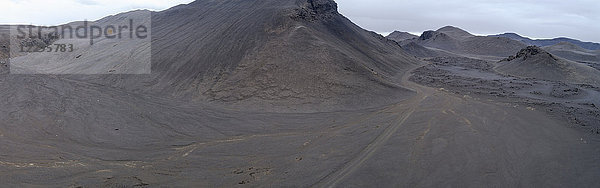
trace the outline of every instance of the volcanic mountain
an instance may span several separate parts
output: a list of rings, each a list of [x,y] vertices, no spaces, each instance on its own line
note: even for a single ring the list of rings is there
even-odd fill
[[[263,154],[293,155],[288,148],[272,138],[288,139],[277,135],[289,135],[306,146],[318,142],[305,140],[304,133],[321,132],[340,125],[353,129],[360,126],[375,127],[377,122],[361,123],[359,109],[372,111],[413,96],[416,92],[407,90],[396,84],[406,72],[420,62],[404,52],[397,43],[357,26],[337,12],[336,2],[329,0],[237,0],[222,1],[200,0],[189,4],[177,6],[164,11],[152,13],[151,50],[145,45],[126,40],[99,40],[92,46],[80,46],[71,53],[30,53],[11,59],[11,67],[31,63],[36,70],[50,70],[54,75],[40,74],[21,75],[15,72],[0,75],[0,107],[0,176],[9,187],[19,187],[24,185],[65,187],[72,186],[134,187],[151,183],[187,187],[235,186],[269,174],[304,176],[304,172],[279,172],[289,162],[255,153],[260,147],[274,149]],[[209,162],[214,155],[199,155],[202,159],[197,158],[193,151],[209,142],[225,144],[230,141],[251,145],[222,148],[223,153],[253,151],[246,157],[232,157],[218,156],[214,162]],[[152,54],[150,74],[119,74],[127,70],[129,61],[145,58],[148,52]],[[129,18],[144,22],[146,11],[133,11],[104,18],[93,23],[100,25],[114,23]],[[98,75],[59,74],[71,71],[105,73]],[[328,139],[326,143],[350,143],[345,137]],[[55,44],[81,43],[72,40],[60,39]],[[335,164],[314,166],[323,172]],[[323,176],[317,175],[307,180],[298,180],[306,183]],[[72,26],[80,26],[81,22],[72,22]],[[287,186],[300,183],[286,181]],[[209,180],[196,178],[205,175]],[[278,163],[270,165],[261,161]],[[258,164],[252,158],[261,159]]]
[[[500,72],[521,77],[529,77],[547,80],[571,82],[574,83],[583,83],[596,85],[600,84],[600,71],[579,63],[560,58],[553,55],[536,46],[530,46],[521,50],[516,56],[512,56],[506,59],[501,61],[495,69]]]
[[[243,100],[257,100],[260,104],[267,100],[284,101],[282,105],[314,103],[312,104],[350,104],[362,97],[369,98],[379,96],[394,98],[392,92],[400,89],[389,81],[417,63],[414,59],[403,53],[400,47],[373,32],[369,32],[357,26],[337,12],[337,4],[332,0],[243,1],[237,0],[224,3],[215,3],[211,1],[197,1],[186,7],[178,7],[153,15],[153,22],[155,26],[153,48],[153,72],[163,79],[172,80],[168,84],[178,91],[187,90],[193,97],[200,93],[209,100],[232,102]],[[230,10],[205,14],[217,8]]]
[[[450,26],[449,26],[438,29],[437,31],[425,31],[418,39],[406,40],[401,43],[404,45],[413,42],[421,46],[439,49],[454,53],[454,54],[473,57],[487,59],[501,59],[501,57],[505,57],[515,53],[527,46],[520,42],[506,38],[498,37],[475,36],[461,29]]]
[[[600,171],[599,140],[596,135],[574,129],[567,119],[545,115],[544,110],[510,97],[478,98],[483,94],[531,84],[532,80],[507,78],[495,73],[490,62],[463,58],[436,58],[426,65],[403,50],[443,52],[439,49],[408,42],[403,48],[396,42],[360,28],[338,13],[336,3],[331,0],[199,0],[160,12],[134,11],[107,17],[92,23],[103,26],[132,18],[136,22],[151,24],[151,44],[129,40],[98,39],[93,46],[82,44],[91,42],[60,39],[53,44],[77,44],[73,52],[19,54],[10,61],[11,74],[0,74],[0,179],[3,187],[516,187],[595,187]],[[479,47],[468,42],[482,39],[446,29],[421,35],[424,44],[452,47],[453,53],[467,51]],[[151,60],[151,73],[135,72],[149,67],[131,67],[139,60]],[[510,63],[534,59],[540,55],[539,50],[512,59]],[[492,89],[478,94],[458,87]],[[581,112],[584,116],[597,116],[597,111]],[[595,108],[599,103],[592,101],[587,108]],[[53,74],[35,74],[37,71],[48,71]],[[492,54],[487,48],[478,53]],[[68,25],[81,26],[80,21]],[[17,71],[34,74],[19,75]]]
[[[399,42],[410,39],[418,38],[419,36],[411,34],[412,33],[405,32],[395,31],[393,32],[387,36],[385,37],[392,40]]]
[[[75,79],[161,96],[177,97],[189,100],[258,106],[269,104],[268,109],[278,109],[272,105],[288,108],[293,105],[304,106],[309,109],[322,108],[343,108],[386,104],[408,91],[394,84],[394,80],[419,62],[407,54],[394,42],[359,27],[337,12],[337,3],[332,0],[275,0],[259,1],[233,0],[229,1],[197,1],[152,14],[152,74],[123,76],[105,75],[89,80],[89,76]],[[22,60],[37,59],[41,62],[46,59],[55,59],[79,61],[87,56],[86,51],[95,52],[99,50],[82,49],[80,58],[34,54],[35,58],[27,57]],[[124,49],[148,49],[141,46],[98,42],[93,49],[120,49],[124,46],[131,46]],[[108,56],[113,50],[107,50],[103,62],[121,62],[123,55]],[[113,20],[117,20],[123,15],[116,15],[97,21],[109,23]],[[120,72],[119,68],[97,67],[103,72]]]
[[[437,32],[444,33],[450,36],[451,37],[459,39],[464,39],[476,36],[462,29],[452,26],[446,26],[437,30]]]

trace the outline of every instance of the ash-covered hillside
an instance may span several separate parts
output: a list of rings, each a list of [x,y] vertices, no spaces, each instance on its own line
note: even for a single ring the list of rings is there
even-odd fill
[[[530,46],[521,50],[514,56],[512,56],[500,62],[496,70],[503,73],[524,77],[529,77],[548,80],[563,81],[577,83],[581,83],[597,85],[600,84],[600,71],[583,64],[560,58],[553,55],[538,47]]]

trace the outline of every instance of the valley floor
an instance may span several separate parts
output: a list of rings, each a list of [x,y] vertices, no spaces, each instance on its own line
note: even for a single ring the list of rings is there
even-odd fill
[[[286,114],[247,112],[198,104],[189,104],[122,92],[101,86],[88,85],[59,79],[3,78],[2,82],[32,82],[2,93],[6,97],[1,115],[9,124],[0,126],[0,178],[5,186],[72,186],[97,187],[142,186],[231,187],[236,185],[255,187],[514,187],[592,187],[597,184],[597,176],[600,172],[600,137],[586,129],[575,128],[566,118],[538,110],[540,107],[507,97],[499,98],[483,92],[467,94],[458,87],[439,86],[452,84],[435,82],[434,75],[424,75],[422,69],[443,67],[433,62],[397,80],[404,86],[413,90],[415,95],[399,103],[379,108],[353,111],[301,114]],[[456,71],[475,71],[479,74],[485,74],[479,69],[448,67]],[[49,93],[56,93],[57,98],[49,98]],[[25,94],[18,97],[12,92]]]

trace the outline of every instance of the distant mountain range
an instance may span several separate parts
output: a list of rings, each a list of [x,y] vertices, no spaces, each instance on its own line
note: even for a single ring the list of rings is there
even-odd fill
[[[578,46],[585,49],[592,50],[600,50],[600,44],[598,43],[588,42],[584,42],[579,40],[562,37],[561,38],[547,39],[533,39],[521,36],[515,33],[503,33],[505,34],[491,35],[489,36],[494,37],[503,37],[508,38],[522,42],[529,45],[533,45],[542,47],[555,45],[562,42],[568,42]]]
[[[578,62],[600,62],[600,50],[588,50],[569,42],[562,42],[555,45],[542,47],[543,49],[551,53],[551,54],[559,56],[566,59]]]
[[[600,50],[600,43],[586,42],[574,39],[563,37],[556,38],[552,39],[533,39],[526,37],[520,35],[515,33],[502,33],[504,34],[490,35],[487,36],[491,37],[502,37],[511,39],[522,42],[528,45],[532,45],[542,47],[550,46],[565,42],[571,43],[582,48],[589,50]],[[436,31],[450,35],[456,38],[466,38],[474,36],[459,28],[451,26],[447,26],[442,28]],[[406,32],[397,31],[392,32],[387,38],[399,42],[419,37]]]
[[[446,26],[435,31],[431,30],[423,32],[422,36],[411,38],[404,34],[405,38],[409,38],[411,39],[399,40],[398,39],[401,32],[393,32],[397,34],[386,37],[389,39],[394,40],[400,44],[405,50],[413,55],[420,57],[428,57],[447,56],[448,53],[452,53],[452,56],[463,56],[483,58],[499,60],[513,54],[526,47],[526,44],[512,39],[498,37],[476,36],[466,31],[456,27],[450,26]],[[415,45],[421,46],[426,48],[419,48]]]
[[[499,57],[505,57],[515,53],[527,46],[539,46],[551,53],[569,60],[579,62],[600,62],[600,44],[591,42],[583,42],[578,40],[567,38],[543,39],[532,39],[513,33],[483,36],[477,36],[457,27],[451,26],[448,26],[435,30],[424,31],[422,35],[418,36],[405,32],[395,31],[385,38],[398,42],[407,52],[418,57],[431,57],[448,56],[448,52],[460,56],[476,57],[480,58],[495,59]]]

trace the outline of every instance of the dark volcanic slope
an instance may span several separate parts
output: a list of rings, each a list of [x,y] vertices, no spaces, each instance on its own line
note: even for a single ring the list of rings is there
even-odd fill
[[[418,39],[406,40],[401,44],[407,44],[411,42],[414,42],[420,45],[427,47],[435,48],[451,52],[460,55],[482,57],[486,58],[493,57],[505,57],[513,54],[527,46],[520,42],[505,38],[499,37],[495,37],[475,36],[461,29],[454,27],[448,26],[435,31],[425,31]]]
[[[394,41],[399,42],[410,39],[418,38],[419,36],[411,34],[407,32],[406,32],[395,31],[385,37],[387,38]]]
[[[520,41],[529,45],[542,46],[549,46],[558,44],[562,42],[568,42],[576,45],[582,48],[590,50],[600,50],[600,45],[599,43],[587,42],[581,42],[583,41],[568,38],[560,37],[562,38],[548,39],[532,39],[525,37],[519,35],[515,33],[503,33],[505,34],[491,35],[491,37],[500,37],[509,38],[515,40]]]
[[[442,88],[425,87],[410,81],[415,59],[408,56],[397,43],[361,29],[337,13],[334,1],[256,0],[201,0],[153,14],[153,73],[149,75],[72,75],[0,75],[0,181],[6,187],[328,187],[595,187],[600,173],[600,138],[571,128],[569,122],[548,115],[531,107],[470,97],[470,93],[457,95]],[[462,63],[456,64],[450,59],[426,67],[444,68],[457,74],[496,79],[489,65],[457,58]],[[277,112],[256,111],[252,103],[312,108],[296,113],[276,110],[278,106],[267,107]],[[455,80],[450,74],[431,79],[422,74],[438,74],[434,68],[418,71],[424,83]],[[501,90],[497,84],[466,78],[468,86]],[[598,95],[599,89],[588,87],[578,98]],[[114,48],[138,47],[123,41]],[[556,87],[564,94],[574,93],[566,87]],[[394,84],[395,82],[414,91],[409,93]],[[588,108],[597,108],[598,100],[593,100]],[[321,107],[335,111],[314,113]],[[107,56],[102,50],[88,55]],[[11,59],[26,60],[31,54]],[[95,47],[105,49],[107,43],[100,43]],[[103,61],[118,59],[120,54]],[[235,108],[231,103],[244,105]],[[367,108],[385,103],[382,107]]]
[[[331,0],[288,0],[284,1],[276,0],[261,1],[235,0],[231,1],[197,1],[190,4],[176,7],[153,15],[153,41],[152,45],[153,79],[149,85],[153,93],[159,92],[165,95],[187,96],[194,99],[233,103],[263,104],[268,103],[282,106],[319,104],[321,107],[326,106],[351,107],[362,106],[361,101],[371,104],[383,104],[389,102],[397,92],[404,90],[388,82],[390,78],[402,73],[418,61],[401,52],[401,48],[394,43],[362,29],[338,13],[336,3]],[[360,98],[383,99],[379,101],[365,101]]]
[[[152,74],[138,76],[107,76],[94,80],[85,79],[96,83],[148,93],[159,96],[179,97],[187,100],[208,101],[221,104],[225,103],[272,110],[286,109],[291,107],[312,110],[325,110],[375,106],[389,103],[407,91],[391,82],[392,78],[399,76],[409,68],[417,64],[418,60],[407,54],[394,42],[362,29],[337,12],[337,3],[331,0],[250,0],[206,1],[202,0],[152,14]]]
[[[598,85],[600,82],[600,71],[579,63],[574,62],[556,57],[538,47],[530,46],[520,51],[516,56],[512,56],[500,62],[500,63],[496,70],[503,73],[524,77],[529,77],[548,80],[563,81],[574,83],[584,83]]]
[[[278,104],[285,108],[301,108],[303,104],[311,107],[308,111],[333,109],[347,111],[385,104],[404,99],[413,94],[391,82],[419,62],[403,52],[397,43],[361,29],[339,14],[333,1],[255,0],[210,1],[203,0],[153,14],[152,75],[79,75],[65,76],[43,75],[0,75],[0,151],[0,178],[5,186],[106,187],[165,186],[184,187],[229,187],[251,182],[253,186],[268,185],[308,185],[323,177],[326,171],[344,162],[335,156],[322,162],[297,165],[302,158],[297,151],[308,152],[304,161],[310,161],[334,148],[356,152],[359,148],[351,142],[367,143],[378,133],[368,132],[358,138],[352,134],[377,126],[397,117],[375,117],[366,123],[362,122],[373,110],[362,112],[340,112],[307,114],[252,112],[254,105],[230,111],[188,99],[206,100],[215,103]],[[267,109],[284,113],[276,106]],[[97,48],[106,47],[98,42]],[[339,135],[351,134],[340,139]],[[28,54],[43,56],[47,54]]]

